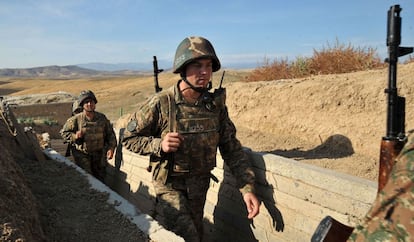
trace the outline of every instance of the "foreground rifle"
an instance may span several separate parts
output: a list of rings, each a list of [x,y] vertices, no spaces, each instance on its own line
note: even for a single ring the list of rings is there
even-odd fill
[[[382,190],[387,182],[389,176],[394,165],[395,158],[398,156],[406,141],[405,128],[405,98],[398,95],[397,90],[397,68],[398,58],[413,52],[413,47],[400,47],[401,37],[401,22],[400,11],[402,10],[399,5],[394,5],[388,10],[387,31],[387,43],[389,57],[385,60],[389,64],[388,83],[388,88],[385,89],[385,93],[388,95],[387,108],[387,122],[386,135],[382,138],[380,150],[380,161],[378,183],[378,193]],[[354,228],[343,224],[328,215],[320,223],[312,237],[311,242],[328,241],[333,241],[338,242],[345,241],[349,238]]]
[[[413,52],[413,47],[399,47],[401,40],[401,17],[399,16],[401,9],[399,5],[393,5],[388,12],[387,39],[387,43],[389,56],[386,60],[389,64],[388,80],[389,79],[388,87],[384,92],[388,94],[387,115],[387,130],[386,135],[382,138],[380,154],[380,169],[378,183],[378,193],[382,190],[386,183],[393,167],[395,159],[400,152],[406,141],[405,128],[405,98],[398,95],[397,90],[397,69],[398,57],[404,56]]]
[[[158,74],[162,72],[164,70],[162,69],[158,69],[158,65],[157,58],[156,56],[153,56],[153,66],[154,78],[155,88],[155,92],[159,92],[163,90],[162,89],[159,85],[158,82]]]

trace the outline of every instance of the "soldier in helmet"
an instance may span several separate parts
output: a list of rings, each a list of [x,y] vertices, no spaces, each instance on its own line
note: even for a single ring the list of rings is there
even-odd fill
[[[211,44],[207,39],[200,37],[188,37],[181,42],[176,51],[173,70],[175,74],[180,74],[180,79],[176,85],[157,93],[151,98],[136,112],[132,115],[124,134],[123,144],[126,149],[139,154],[150,156],[154,187],[157,197],[155,218],[168,229],[183,237],[187,241],[201,241],[203,233],[203,212],[206,195],[212,175],[211,171],[216,165],[217,148],[219,148],[224,161],[230,168],[235,177],[247,209],[247,215],[249,219],[255,218],[259,211],[260,203],[254,193],[254,186],[255,176],[249,160],[236,137],[236,129],[229,117],[225,103],[225,90],[210,92],[212,74],[220,69],[220,62]]]
[[[114,155],[114,151],[117,145],[116,137],[114,131],[110,122],[105,115],[99,112],[95,111],[97,100],[93,92],[89,90],[85,90],[80,93],[78,100],[78,108],[74,104],[73,111],[79,110],[80,112],[68,119],[61,130],[61,136],[65,141],[74,145],[74,149],[71,150],[76,164],[103,182],[106,174],[107,159],[111,159]]]

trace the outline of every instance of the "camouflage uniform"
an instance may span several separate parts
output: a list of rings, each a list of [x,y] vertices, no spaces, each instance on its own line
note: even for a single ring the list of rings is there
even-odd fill
[[[149,155],[153,169],[153,182],[157,197],[156,218],[167,228],[175,232],[187,241],[199,241],[203,233],[203,227],[202,222],[204,205],[211,176],[211,171],[216,165],[217,146],[224,160],[238,181],[238,187],[242,193],[253,192],[254,173],[250,167],[250,162],[236,137],[236,129],[229,117],[224,101],[224,92],[218,93],[204,93],[206,102],[198,102],[191,104],[185,102],[178,88],[178,84],[155,95],[144,104],[140,110],[133,114],[124,135],[123,144],[126,149],[144,155]],[[176,153],[163,153],[161,146],[161,140],[170,130],[171,126],[185,137]]]
[[[361,225],[357,225],[348,241],[412,241],[414,237],[414,188],[413,184],[414,180],[414,134],[408,135],[408,141],[397,158],[389,179],[382,191],[378,193],[377,197],[373,205]]]
[[[117,142],[115,134],[111,124],[104,114],[97,112],[95,112],[93,120],[88,120],[83,112],[69,118],[64,125],[61,131],[62,138],[67,142],[74,145],[74,149],[71,150],[76,164],[103,182],[106,174],[106,168],[107,164],[106,153],[108,149],[115,149]],[[83,138],[77,140],[75,135],[78,130],[82,130],[85,134]]]

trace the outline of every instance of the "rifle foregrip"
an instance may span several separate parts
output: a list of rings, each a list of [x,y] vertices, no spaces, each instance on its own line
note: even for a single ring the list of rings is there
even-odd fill
[[[396,158],[402,149],[404,145],[404,143],[406,142],[395,139],[387,139],[383,138],[381,142],[380,151],[379,170],[378,185],[378,192],[380,192],[384,187],[388,180],[390,174],[394,165],[395,161]]]

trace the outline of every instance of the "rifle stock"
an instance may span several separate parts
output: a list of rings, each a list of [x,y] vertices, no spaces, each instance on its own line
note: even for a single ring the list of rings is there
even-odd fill
[[[380,192],[384,187],[387,182],[395,162],[395,159],[398,155],[402,149],[406,141],[402,140],[389,140],[384,137],[382,141],[381,140],[380,155],[379,165],[378,188],[378,192]]]
[[[394,5],[388,10],[387,29],[387,44],[389,57],[384,61],[389,62],[388,87],[384,92],[388,95],[387,108],[387,126],[386,135],[382,139],[380,149],[378,184],[378,193],[382,190],[387,182],[395,162],[396,158],[402,149],[406,141],[405,128],[405,98],[398,95],[397,90],[397,69],[398,57],[414,52],[412,47],[400,47],[401,37],[401,22],[400,11],[402,10],[399,5]],[[354,228],[343,224],[328,215],[321,221],[313,235],[311,241],[314,242],[324,241],[329,242],[333,241],[337,242],[346,241],[352,233]]]

